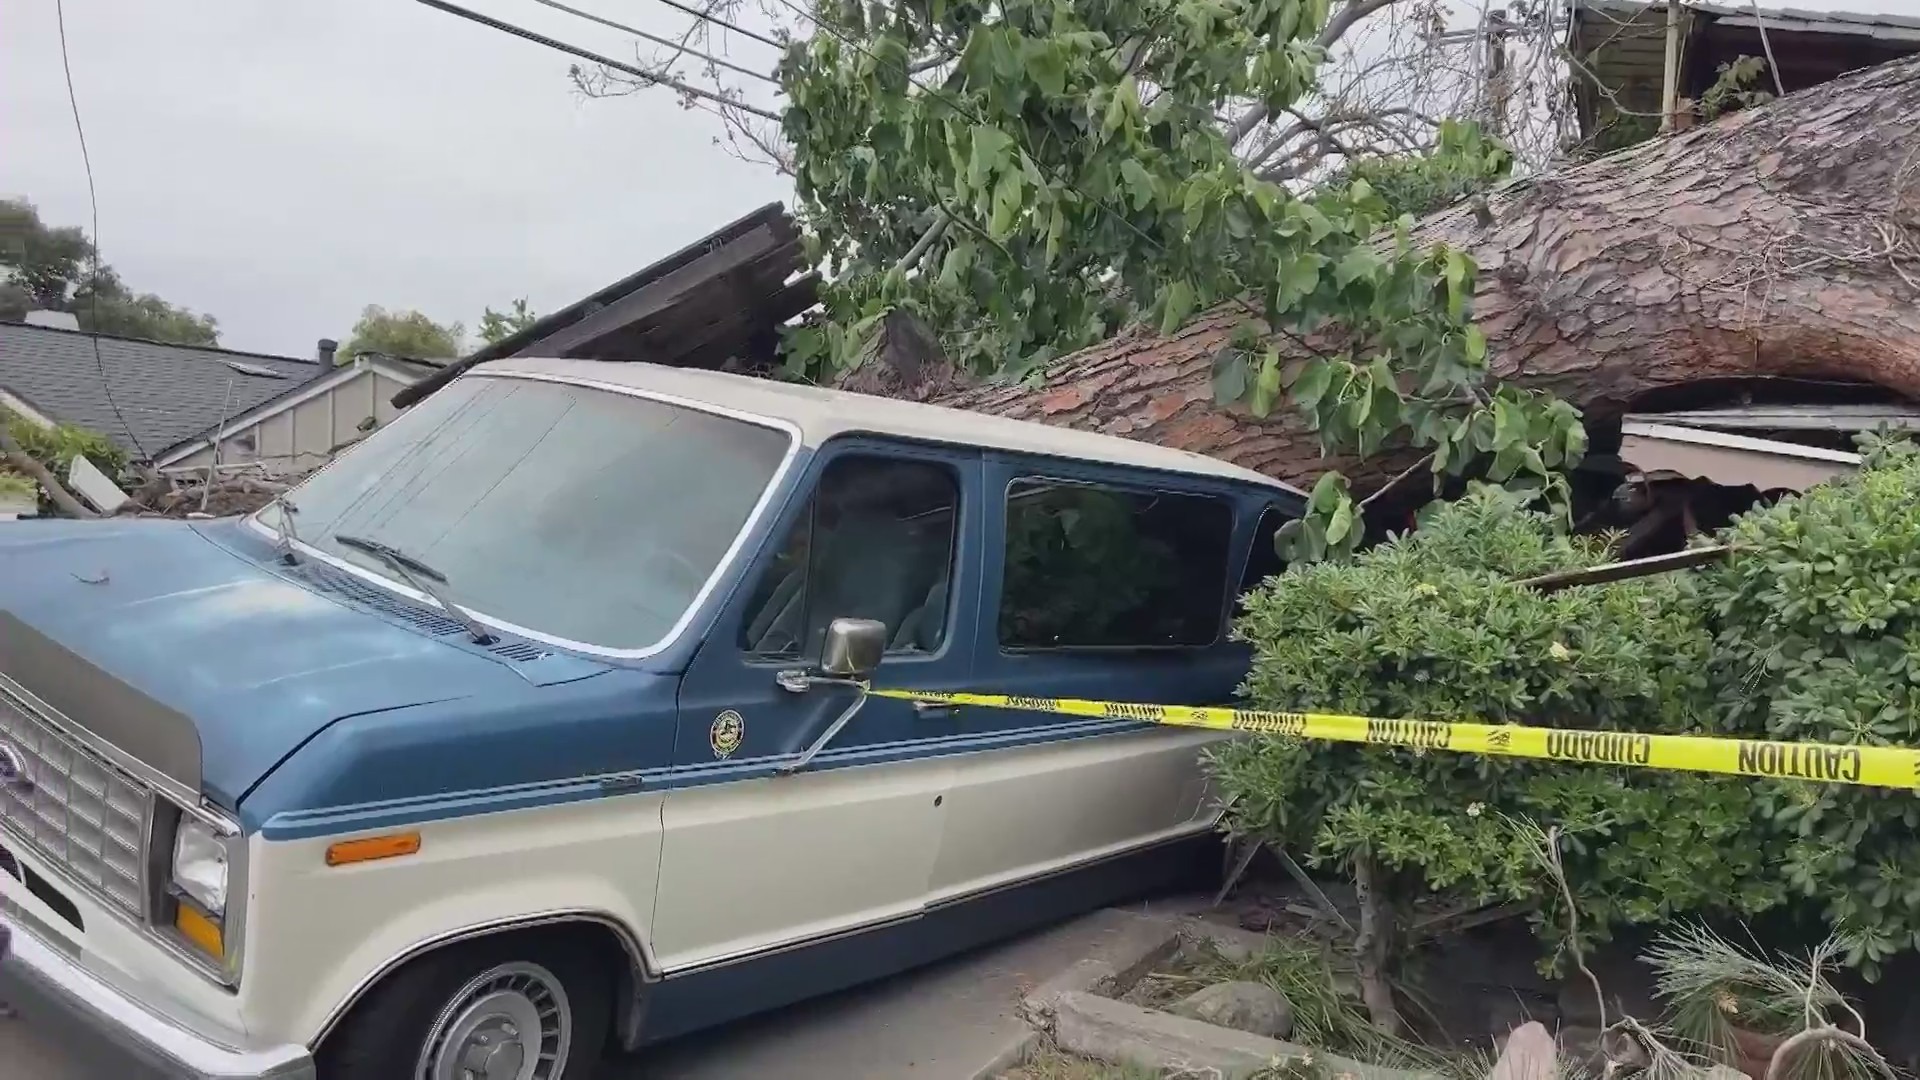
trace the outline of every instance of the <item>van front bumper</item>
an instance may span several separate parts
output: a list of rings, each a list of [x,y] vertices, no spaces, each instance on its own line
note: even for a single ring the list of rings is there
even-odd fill
[[[129,1062],[182,1080],[314,1080],[314,1061],[304,1045],[252,1046],[238,1033],[215,1031],[168,1016],[136,997],[129,987],[114,984],[111,973],[63,943],[20,906],[0,897],[0,999],[17,1008],[29,1024],[39,1015],[64,1028],[76,1025]]]

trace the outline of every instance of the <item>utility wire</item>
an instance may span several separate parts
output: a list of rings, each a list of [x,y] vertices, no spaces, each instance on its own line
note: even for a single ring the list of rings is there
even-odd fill
[[[659,0],[664,4],[693,16],[700,20],[712,23],[751,39],[784,50],[788,47],[785,44],[767,36],[746,29],[717,17],[709,12],[705,12],[677,0]]]
[[[777,122],[782,118],[775,113],[711,91],[704,90],[668,76],[648,71],[500,20],[443,0],[416,0],[421,4],[467,20],[630,75],[650,83],[666,86],[687,95],[732,107]]]
[[[545,6],[611,28],[701,59],[710,63],[777,86],[780,81],[771,75],[736,64],[726,59],[708,54],[669,39],[572,7],[557,0],[534,0]]]
[[[99,342],[100,328],[99,312],[101,272],[98,202],[94,176],[73,80],[64,20],[64,0],[55,0],[58,34],[67,90],[86,175],[89,195],[91,218],[90,326],[88,335],[105,396],[123,430],[141,458],[146,459],[148,455],[131,425],[127,421],[115,398]]]

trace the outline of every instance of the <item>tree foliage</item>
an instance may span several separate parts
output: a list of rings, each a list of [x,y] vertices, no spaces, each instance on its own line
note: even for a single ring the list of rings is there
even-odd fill
[[[64,476],[74,456],[84,456],[109,476],[118,476],[129,464],[126,452],[99,433],[69,424],[57,424],[50,429],[5,411],[0,411],[0,421],[4,421],[22,449],[58,476]]]
[[[129,463],[126,452],[98,433],[68,424],[45,427],[5,409],[0,409],[0,421],[20,451],[36,461],[56,478],[64,478],[74,456],[84,456],[108,476],[117,477],[124,473]],[[27,492],[37,499],[44,499],[39,486],[30,479],[13,471],[4,454],[0,454],[0,494],[10,490]]]
[[[974,374],[1016,378],[1141,318],[1172,334],[1197,311],[1230,303],[1246,316],[1233,344],[1215,359],[1215,399],[1264,416],[1288,400],[1311,417],[1327,450],[1369,455],[1391,445],[1428,452],[1434,474],[1480,474],[1564,495],[1560,472],[1585,450],[1577,411],[1548,397],[1488,386],[1485,342],[1469,311],[1477,269],[1463,251],[1412,247],[1410,224],[1361,170],[1318,188],[1276,182],[1248,165],[1216,117],[1240,101],[1279,115],[1311,97],[1324,56],[1325,0],[1006,0],[985,4],[926,0],[891,6],[833,3],[815,9],[826,31],[793,48],[782,68],[801,211],[834,278],[825,295],[826,317],[790,336],[785,355],[790,375],[829,381],[869,357],[888,313],[903,309],[927,321],[957,364]],[[1511,155],[1471,125],[1449,123],[1419,168],[1437,184],[1480,182],[1504,172]],[[1365,532],[1361,514],[1337,479],[1290,543],[1305,557],[1353,550]]]
[[[526,298],[516,298],[506,311],[496,311],[490,307],[485,308],[478,327],[478,334],[482,341],[489,345],[494,345],[530,327],[538,320],[538,316],[530,310]]]
[[[5,290],[0,299],[6,304],[5,317],[15,319],[29,310],[66,310],[75,289],[84,281],[95,250],[82,229],[74,226],[55,228],[45,225],[33,204],[22,200],[0,200],[0,265],[6,268]]]
[[[1874,442],[1868,448],[1867,469],[1847,482],[1829,484],[1742,517],[1727,533],[1736,555],[1707,576],[1705,594],[1716,622],[1714,715],[1721,727],[1750,737],[1863,745],[1920,745],[1920,450],[1908,443]],[[1829,924],[1849,929],[1847,961],[1873,972],[1890,954],[1920,948],[1920,802],[1911,793],[1786,782],[1759,783],[1761,806],[1784,835],[1777,872],[1787,888],[1814,905]]]
[[[1499,143],[1476,145],[1481,135],[1473,125],[1443,122],[1435,147],[1428,153],[1382,155],[1353,159],[1327,182],[1332,189],[1350,185],[1354,179],[1365,179],[1395,217],[1405,214],[1421,217],[1481,193],[1507,174],[1513,163],[1512,154]]]
[[[1259,708],[1668,733],[1699,731],[1715,723],[1714,687],[1707,676],[1715,646],[1692,578],[1670,575],[1544,594],[1519,586],[1517,579],[1606,561],[1605,538],[1571,537],[1514,493],[1480,485],[1458,503],[1436,504],[1419,530],[1343,561],[1296,566],[1248,596],[1237,632],[1257,654],[1243,692]],[[1682,912],[1751,913],[1779,904],[1786,891],[1753,838],[1765,822],[1749,786],[1690,774],[1603,768],[1269,738],[1226,743],[1210,760],[1229,802],[1228,828],[1341,867],[1364,855],[1392,874],[1397,903],[1438,891],[1467,903],[1518,900],[1545,895],[1535,852],[1510,822],[1523,819],[1558,825],[1584,936],[1602,939],[1620,924],[1660,922]],[[1567,926],[1550,895],[1535,922],[1549,942],[1559,941]],[[1651,837],[1681,837],[1686,843],[1647,842]]]
[[[17,321],[34,309],[73,313],[82,329],[173,344],[210,346],[218,344],[217,320],[169,303],[153,293],[138,293],[129,288],[110,265],[93,266],[97,255],[94,244],[79,227],[48,227],[34,206],[23,200],[0,200],[0,268],[6,272],[0,286],[0,319]]]
[[[365,308],[338,354],[339,362],[344,363],[363,353],[377,353],[401,358],[444,359],[460,356],[463,347],[464,327],[461,323],[440,324],[417,310],[389,310],[377,305],[370,305]]]

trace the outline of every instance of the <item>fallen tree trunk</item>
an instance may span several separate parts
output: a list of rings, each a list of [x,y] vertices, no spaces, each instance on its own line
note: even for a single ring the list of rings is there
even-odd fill
[[[1865,381],[1920,398],[1920,57],[1874,68],[1581,166],[1509,184],[1489,197],[1490,221],[1463,205],[1425,219],[1415,228],[1415,244],[1443,242],[1468,250],[1481,269],[1475,304],[1495,378],[1553,391],[1588,411],[1590,426],[1617,416],[1635,398],[1664,386],[1710,379],[1788,377]],[[1345,468],[1361,488],[1378,483],[1405,461],[1323,459],[1316,436],[1286,406],[1264,421],[1212,402],[1209,362],[1245,313],[1228,305],[1165,337],[1137,328],[1055,363],[1038,387],[952,386],[936,372],[884,378],[880,391],[958,407],[1126,436],[1220,457],[1298,484],[1330,468]]]

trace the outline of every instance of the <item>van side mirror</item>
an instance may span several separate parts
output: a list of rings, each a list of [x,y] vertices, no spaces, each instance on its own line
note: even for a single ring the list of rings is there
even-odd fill
[[[886,645],[887,629],[884,623],[873,619],[837,618],[830,623],[825,635],[819,668],[825,676],[862,680],[867,679],[880,664]]]
[[[778,685],[789,692],[803,693],[819,685],[850,685],[857,689],[853,699],[839,715],[798,755],[775,766],[778,774],[789,775],[804,768],[825,748],[864,705],[869,693],[866,681],[881,661],[887,641],[887,626],[878,620],[852,618],[835,618],[826,629],[817,676],[800,671],[782,671],[777,676]]]

